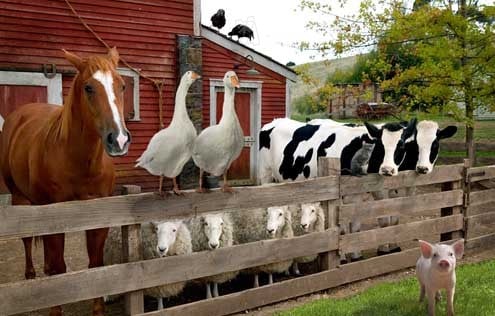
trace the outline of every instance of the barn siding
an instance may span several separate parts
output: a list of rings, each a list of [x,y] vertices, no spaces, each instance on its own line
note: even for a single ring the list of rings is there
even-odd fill
[[[251,67],[243,64],[240,68],[235,70],[240,80],[255,81],[262,81],[262,116],[261,120],[263,125],[275,118],[285,117],[286,78],[283,76],[257,64],[255,68],[260,72],[260,76],[254,76],[246,75],[246,71]],[[230,51],[207,39],[203,39],[203,127],[209,126],[210,118],[209,114],[210,104],[210,92],[209,79],[221,79],[228,70],[232,70],[234,64],[245,63],[244,57]]]
[[[174,94],[176,83],[176,34],[193,35],[193,0],[144,1],[130,0],[70,0],[73,6],[98,35],[110,45],[118,48],[120,55],[134,67],[141,69],[143,73],[155,79],[165,79],[164,94],[164,120],[166,124],[170,121],[173,109]],[[106,54],[106,48],[94,38],[71,12],[64,1],[44,0],[1,0],[0,5],[0,69],[8,69],[40,71],[42,64],[49,63],[56,64],[59,71],[63,71],[63,91],[66,96],[73,77],[74,68],[63,57],[62,48],[81,55],[98,54]],[[142,169],[134,169],[133,163],[146,147],[150,138],[158,129],[158,93],[150,81],[140,78],[140,111],[141,121],[126,123],[133,137],[128,156],[115,159],[118,172],[117,184],[131,183],[141,185],[145,191],[157,188],[158,180]]]

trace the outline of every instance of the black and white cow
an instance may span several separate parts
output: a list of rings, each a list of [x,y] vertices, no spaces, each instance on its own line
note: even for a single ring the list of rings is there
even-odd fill
[[[340,158],[342,173],[347,174],[350,169],[351,161],[354,155],[362,146],[363,141],[376,142],[368,166],[368,173],[378,173],[389,176],[397,175],[399,167],[405,155],[405,141],[412,137],[416,123],[415,119],[411,120],[406,126],[400,123],[388,123],[378,126],[366,123],[362,126],[344,124],[330,120],[324,120],[312,121],[313,124],[306,124],[285,118],[275,120],[263,126],[259,136],[260,153],[259,178],[261,184],[273,182],[283,182],[317,177],[317,162],[319,157],[331,157]],[[360,221],[351,222],[350,232],[356,232],[360,230]],[[362,255],[358,252],[351,254],[352,259],[357,259]]]
[[[406,142],[406,155],[403,162],[400,166],[399,170],[414,170],[421,174],[426,174],[432,171],[439,154],[440,140],[452,137],[457,131],[457,126],[448,126],[443,129],[440,129],[437,122],[426,120],[419,122],[416,127],[412,141]]]
[[[331,120],[322,120],[321,124],[307,124],[285,118],[275,120],[263,126],[259,136],[260,153],[259,176],[260,183],[281,182],[311,178],[317,176],[317,162],[319,157],[331,157],[340,158],[343,173],[350,169],[350,163],[355,153],[361,148],[363,141],[376,143],[368,167],[368,173],[378,173],[389,176],[397,175],[400,165],[405,157],[405,146],[406,140],[413,136],[415,131],[416,119],[411,120],[406,127],[398,123],[388,123],[378,126],[367,123],[363,126],[347,126]]]

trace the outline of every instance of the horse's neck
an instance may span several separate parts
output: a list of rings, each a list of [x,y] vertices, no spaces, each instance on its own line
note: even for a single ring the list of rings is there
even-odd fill
[[[226,87],[225,89],[224,96],[224,100],[222,112],[222,117],[219,123],[220,124],[227,124],[235,122],[238,122],[238,119],[235,110],[234,100],[235,96],[235,89]]]
[[[57,135],[49,135],[50,139],[56,139],[55,146],[64,146],[60,148],[66,152],[66,158],[70,161],[77,163],[83,163],[83,166],[91,167],[100,162],[103,154],[103,146],[99,135],[89,123],[85,122],[81,109],[81,94],[73,88],[76,86],[76,78],[68,96],[67,100],[61,110],[60,115],[54,124],[52,131]]]

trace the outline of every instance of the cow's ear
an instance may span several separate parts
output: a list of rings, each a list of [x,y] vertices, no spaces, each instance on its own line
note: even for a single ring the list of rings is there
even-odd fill
[[[407,126],[404,131],[403,135],[403,139],[405,140],[412,136],[414,133],[416,129],[417,118],[414,118],[410,120]]]
[[[457,127],[455,126],[448,126],[443,129],[438,131],[437,134],[438,138],[441,139],[449,138],[453,136],[457,131]]]
[[[381,130],[379,129],[374,125],[367,122],[364,122],[365,125],[371,137],[376,138],[380,138],[381,135],[380,134]]]

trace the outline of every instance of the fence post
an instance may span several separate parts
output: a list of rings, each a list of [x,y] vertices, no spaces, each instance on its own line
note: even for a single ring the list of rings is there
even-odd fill
[[[336,158],[332,158],[320,157],[318,160],[318,177],[330,176],[334,176],[338,177],[338,186],[339,198],[335,200],[331,200],[322,202],[322,206],[325,210],[326,220],[325,226],[327,229],[338,225],[339,221],[339,205],[341,204],[340,187],[340,176],[341,172],[340,159]],[[328,270],[337,267],[340,261],[338,251],[333,251],[321,254],[320,255],[320,266],[322,270]]]
[[[142,251],[141,230],[140,224],[123,226],[122,227],[122,254],[123,262],[130,262],[142,260]],[[133,291],[135,292],[126,293],[125,298],[125,307],[126,315],[135,315],[140,313],[144,313],[144,302],[143,291]],[[141,193],[141,187],[134,185],[123,185],[123,195]]]
[[[471,161],[468,159],[464,159],[463,178],[463,205],[462,210],[464,218],[464,227],[463,232],[465,240],[466,240],[470,237],[470,233],[468,230],[467,219],[470,214],[469,213],[470,194],[471,190],[471,183],[470,178],[468,175],[468,170],[472,165],[471,166]]]
[[[463,177],[460,181],[448,182],[442,184],[441,191],[448,191],[460,189],[464,189],[463,181],[465,181],[466,169],[469,165],[469,160],[465,158],[464,162],[463,173]],[[458,214],[463,214],[463,206],[456,206],[454,207],[441,208],[441,217],[443,217]],[[444,233],[440,235],[440,241],[446,241],[463,237],[463,231],[456,231],[452,232]]]

